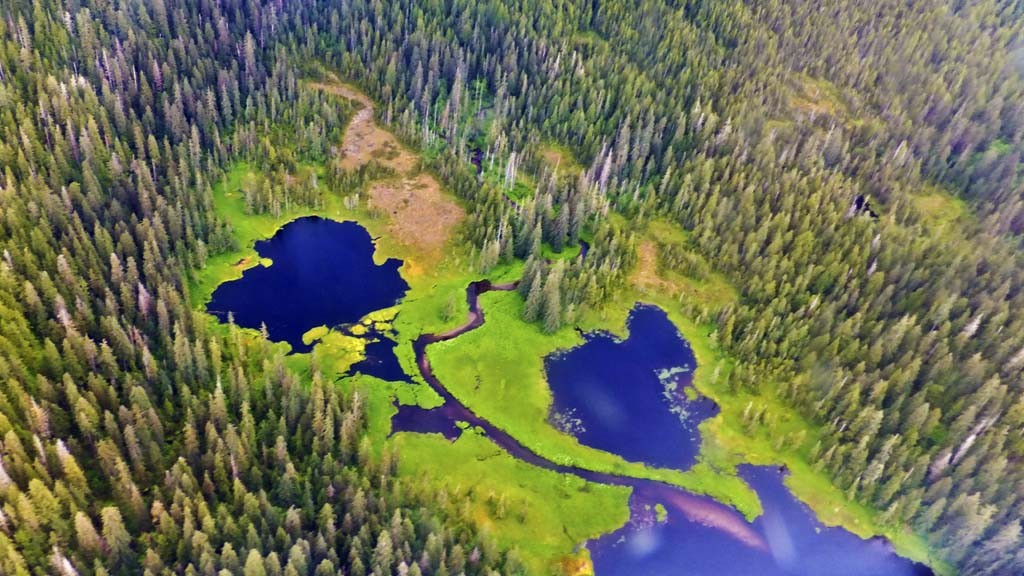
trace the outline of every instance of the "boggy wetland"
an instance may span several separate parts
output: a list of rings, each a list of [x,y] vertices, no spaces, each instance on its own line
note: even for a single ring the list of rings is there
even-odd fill
[[[399,454],[398,474],[457,503],[501,549],[513,551],[530,573],[620,575],[643,574],[931,574],[929,550],[914,534],[883,529],[870,512],[832,487],[795,452],[785,450],[749,416],[752,408],[781,412],[787,438],[815,431],[779,406],[722,385],[732,364],[708,338],[715,327],[693,321],[678,306],[687,297],[719,304],[733,298],[730,287],[712,275],[699,282],[661,272],[658,253],[686,242],[661,221],[647,223],[638,250],[640,258],[620,297],[552,332],[522,318],[531,301],[520,282],[530,265],[504,263],[482,274],[457,239],[463,208],[414,160],[416,156],[375,124],[372,115],[357,115],[361,145],[347,132],[341,154],[348,169],[385,164],[363,180],[364,201],[343,191],[325,195],[321,207],[287,209],[278,214],[252,214],[245,208],[246,191],[259,177],[249,164],[238,164],[213,191],[216,209],[230,224],[239,248],[213,258],[192,285],[192,300],[209,313],[281,348],[291,369],[320,374],[357,395],[366,408],[373,454]],[[576,246],[543,249],[548,262],[589,258],[589,239],[580,238]],[[307,87],[351,98],[365,110],[369,102],[351,87],[331,81]],[[398,189],[410,197],[396,206],[387,192]],[[409,208],[419,199],[427,209]]]
[[[271,340],[289,343],[294,353],[308,353],[332,331],[362,341],[363,354],[345,373],[428,388],[441,400],[424,405],[397,401],[389,434],[436,434],[453,443],[464,433],[486,440],[521,463],[561,475],[572,475],[589,483],[629,488],[628,519],[621,526],[578,543],[588,549],[597,576],[693,574],[872,574],[897,576],[932,574],[928,568],[898,556],[882,538],[862,539],[842,529],[826,527],[783,484],[785,472],[781,467],[741,465],[739,475],[756,493],[763,512],[751,522],[734,508],[666,482],[555,462],[477,414],[452,393],[433,371],[427,348],[439,345],[458,346],[461,337],[486,325],[486,311],[480,297],[493,292],[513,294],[518,282],[471,281],[464,287],[467,321],[443,332],[424,333],[399,344],[393,328],[361,322],[373,312],[397,306],[397,320],[408,285],[399,274],[403,262],[393,258],[375,262],[375,244],[367,229],[352,221],[338,222],[318,217],[302,217],[283,225],[272,237],[254,244],[262,263],[216,288],[206,310],[225,320],[230,315],[239,326],[264,330]],[[699,367],[693,351],[666,313],[655,305],[638,304],[629,311],[624,337],[608,332],[582,332],[582,343],[547,354],[542,363],[553,395],[548,424],[585,445],[651,467],[686,471],[697,461],[701,446],[700,423],[720,412],[716,404],[693,388],[693,373]],[[410,374],[401,369],[395,348],[407,345],[414,354],[416,373]],[[460,467],[453,454],[444,465]],[[515,340],[501,345],[515,347]]]

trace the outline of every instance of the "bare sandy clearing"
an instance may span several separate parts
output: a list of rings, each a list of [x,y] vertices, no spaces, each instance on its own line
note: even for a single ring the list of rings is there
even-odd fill
[[[361,109],[354,115],[347,128],[342,142],[340,164],[343,169],[348,170],[357,168],[375,160],[403,175],[414,171],[418,166],[418,156],[401,145],[394,135],[377,125],[374,118],[374,109],[372,101],[366,96],[351,86],[338,82],[310,83],[310,87],[331,93],[353,101],[361,105]]]
[[[636,287],[641,289],[663,291],[667,293],[674,293],[677,287],[673,284],[661,278],[658,273],[658,248],[652,240],[643,240],[637,248],[637,264],[632,277],[632,282]]]

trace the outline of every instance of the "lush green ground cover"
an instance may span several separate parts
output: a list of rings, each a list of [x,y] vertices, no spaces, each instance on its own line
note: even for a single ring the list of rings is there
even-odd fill
[[[962,199],[936,186],[927,186],[920,191],[911,196],[912,206],[919,216],[922,224],[927,228],[929,233],[943,235],[955,239],[962,236],[967,228],[974,224],[970,210]]]
[[[750,518],[761,512],[756,494],[734,474],[738,463],[785,464],[791,472],[787,485],[828,524],[839,524],[862,536],[881,534],[891,539],[900,553],[920,561],[930,558],[924,541],[913,534],[878,525],[877,512],[849,500],[822,475],[806,464],[807,453],[818,431],[769,394],[755,396],[730,390],[725,381],[732,364],[716,346],[714,325],[699,325],[683,314],[681,303],[690,299],[710,310],[734,300],[736,291],[721,277],[713,274],[699,279],[653,269],[654,282],[637,282],[601,309],[588,312],[578,324],[585,330],[604,329],[624,335],[627,314],[637,300],[661,306],[691,344],[698,361],[694,387],[720,404],[722,414],[702,425],[702,454],[697,466],[686,472],[653,469],[582,445],[546,422],[552,395],[544,377],[543,356],[582,342],[572,326],[550,335],[521,320],[522,300],[515,292],[488,293],[480,299],[487,323],[455,340],[434,345],[428,352],[438,378],[468,407],[547,459],[588,469],[666,481],[729,503]],[[342,379],[341,385],[357,389],[364,400],[375,451],[400,450],[400,474],[435,484],[464,500],[481,527],[491,531],[499,546],[519,549],[525,564],[539,573],[578,568],[573,550],[579,543],[618,527],[628,518],[628,489],[593,484],[518,462],[472,430],[451,444],[438,435],[389,434],[396,403],[436,407],[440,398],[424,383],[387,383],[365,375]],[[202,307],[218,284],[239,277],[248,267],[261,264],[252,245],[293,219],[314,214],[341,220],[355,220],[379,238],[377,258],[422,258],[416,247],[397,243],[386,236],[387,216],[343,207],[340,193],[327,193],[321,210],[294,209],[278,216],[246,214],[242,191],[254,168],[240,163],[215,187],[215,208],[230,224],[240,249],[210,258],[189,285],[192,305]],[[393,330],[399,360],[408,373],[419,377],[410,342],[424,332],[442,332],[466,321],[465,286],[483,276],[470,272],[466,252],[454,245],[440,261],[433,261],[406,278],[411,287],[405,299],[385,316],[363,319]],[[288,356],[287,366],[309,375],[313,365],[333,381],[363,355],[358,328],[345,333],[323,327],[306,335],[317,344],[312,353]],[[654,221],[644,240],[654,246],[688,243],[685,232],[671,223]],[[494,269],[485,276],[498,282],[516,279],[522,271],[520,263]],[[765,424],[745,425],[743,414],[749,405],[765,411]],[[258,331],[244,331],[247,337],[259,337]],[[576,247],[557,256],[575,255]],[[786,446],[778,443],[780,435],[788,439]]]
[[[556,463],[627,476],[660,480],[713,496],[734,506],[750,518],[760,513],[760,506],[753,492],[734,476],[720,474],[711,467],[701,464],[686,472],[653,468],[637,463],[628,462],[618,456],[582,445],[574,438],[559,431],[548,422],[552,396],[544,372],[543,358],[550,353],[581,344],[583,340],[571,325],[551,334],[544,333],[539,325],[522,322],[523,299],[516,292],[491,292],[480,297],[486,320],[483,326],[456,339],[432,345],[427,352],[435,374],[451,392],[477,414],[509,433],[534,452]],[[620,308],[623,313],[601,320],[596,314],[580,325],[588,330],[617,327],[620,334],[630,306]]]
[[[573,549],[582,542],[618,528],[628,520],[628,488],[591,483],[574,476],[544,470],[515,459],[474,431],[463,433],[453,444],[440,436],[404,433],[396,435],[394,441],[400,452],[400,473],[442,486],[456,497],[464,499],[480,526],[491,534],[500,545],[519,549],[523,560],[536,574],[561,572],[556,564],[571,558]]]
[[[441,400],[425,383],[392,383],[361,375],[342,379],[341,385],[358,390],[365,407],[375,453],[397,448],[402,454],[400,474],[429,481],[466,499],[481,526],[490,528],[498,545],[521,550],[521,560],[536,573],[559,573],[558,562],[574,559],[573,550],[579,543],[621,526],[628,517],[628,489],[585,482],[577,478],[539,469],[516,460],[471,430],[453,445],[439,436],[416,434],[390,435],[395,403],[435,407]],[[192,304],[200,309],[220,283],[241,277],[245,269],[261,264],[253,246],[257,241],[271,237],[282,226],[299,217],[314,215],[358,222],[376,238],[385,232],[387,221],[362,209],[348,210],[343,207],[340,194],[326,194],[323,210],[294,209],[278,217],[245,213],[242,190],[253,171],[250,165],[238,164],[215,189],[215,205],[218,213],[230,223],[239,249],[210,258],[189,286]],[[405,276],[411,287],[402,303],[385,316],[370,313],[360,324],[393,329],[399,359],[408,374],[418,375],[410,342],[423,332],[438,332],[464,323],[468,310],[465,298],[466,284],[482,277],[469,271],[465,255],[456,247],[443,261],[431,263],[421,275]],[[316,345],[311,353],[288,355],[286,365],[309,378],[314,364],[326,380],[336,380],[363,356],[364,339],[353,337],[361,330],[350,326],[347,333],[318,326],[304,336]],[[419,257],[416,247],[397,244],[384,236],[379,239],[376,259]],[[514,280],[521,272],[520,264],[493,269],[486,277],[499,280]],[[261,338],[258,330],[239,330],[246,338]],[[287,350],[287,344],[272,344],[269,349]],[[225,325],[213,323],[212,329],[227,330]]]
[[[582,247],[580,243],[569,245],[564,246],[560,252],[556,252],[549,244],[543,244],[541,248],[541,253],[542,257],[548,260],[564,259],[567,260],[573,259],[579,257]]]

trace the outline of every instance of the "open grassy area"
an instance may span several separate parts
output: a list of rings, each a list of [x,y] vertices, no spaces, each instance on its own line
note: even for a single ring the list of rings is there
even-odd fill
[[[521,558],[532,574],[555,574],[563,572],[559,564],[572,558],[572,550],[582,542],[618,528],[628,520],[628,488],[591,483],[574,476],[543,470],[515,459],[475,432],[462,433],[457,441],[450,443],[441,436],[403,433],[393,439],[400,451],[400,473],[439,485],[464,501],[481,528],[487,532],[503,547],[518,550]]]
[[[863,101],[861,96],[852,92],[850,87],[846,86],[841,88],[824,78],[811,76],[803,73],[795,73],[790,75],[784,86],[788,107],[782,111],[780,116],[767,120],[765,130],[791,130],[796,123],[802,123],[815,118],[830,118],[850,128],[868,127],[874,130],[884,130],[884,119],[878,115],[870,113],[865,106],[855,104]]]
[[[574,177],[578,175],[583,171],[583,167],[579,162],[572,151],[569,147],[552,142],[547,142],[541,147],[540,154],[545,163],[553,170],[557,170],[558,174],[566,174]]]
[[[687,472],[654,468],[626,461],[619,456],[582,445],[575,438],[559,431],[547,421],[553,396],[545,378],[543,358],[554,351],[582,344],[582,338],[570,325],[552,334],[545,334],[539,326],[522,321],[523,299],[515,292],[490,292],[480,297],[486,320],[483,326],[456,339],[431,346],[427,351],[435,374],[455,396],[477,414],[509,433],[534,452],[556,463],[627,476],[659,480],[712,496],[721,501],[732,505],[751,519],[761,511],[754,493],[736,477],[720,473],[712,467],[700,464]],[[622,334],[629,306],[615,306],[616,314],[603,317],[592,315],[580,325],[587,329],[612,328]]]
[[[669,294],[674,296],[675,304],[686,302],[696,304],[713,312],[739,298],[735,287],[721,274],[713,271],[713,267],[690,245],[689,234],[678,224],[662,219],[655,219],[648,223],[646,233],[638,247],[638,263],[631,279],[636,298],[641,299],[647,294]],[[686,254],[687,258],[694,262],[696,267],[705,271],[700,274],[686,275],[666,267],[662,259],[662,251],[669,248]]]
[[[549,260],[563,259],[564,260],[572,260],[578,257],[581,253],[582,245],[578,243],[564,246],[560,252],[556,252],[549,244],[545,243],[541,247],[541,255],[544,259]]]
[[[962,234],[962,227],[973,219],[972,213],[963,199],[947,191],[935,186],[926,186],[923,190],[914,192],[909,195],[913,209],[920,218],[922,224],[932,233],[944,235],[957,235]]]
[[[805,114],[812,114],[817,115],[824,114],[842,119],[846,117],[848,112],[844,97],[835,85],[825,79],[812,77],[805,74],[796,74],[791,83],[790,104],[795,110]]]
[[[655,469],[585,446],[547,423],[551,394],[544,375],[543,356],[583,342],[572,326],[550,335],[521,320],[522,300],[516,292],[494,292],[480,297],[487,322],[479,329],[428,349],[436,375],[465,405],[544,457],[561,464],[669,482],[733,505],[750,519],[761,511],[754,492],[734,474],[738,463],[785,464],[792,472],[786,484],[828,524],[839,524],[862,536],[881,534],[890,538],[900,553],[920,561],[930,558],[925,542],[913,534],[877,525],[877,512],[847,500],[825,477],[807,465],[807,451],[817,438],[817,430],[777,400],[770,386],[759,396],[729,391],[725,379],[733,363],[716,346],[714,326],[698,324],[684,314],[682,303],[694,302],[711,311],[736,299],[736,292],[724,277],[712,272],[699,278],[663,271],[658,264],[659,246],[688,246],[687,234],[676,224],[656,220],[650,224],[641,244],[641,258],[631,286],[601,309],[588,311],[578,324],[585,330],[604,329],[624,335],[628,312],[638,300],[662,307],[689,342],[698,360],[694,387],[720,404],[722,414],[701,425],[703,444],[699,463],[687,472]],[[577,477],[547,471],[519,462],[474,431],[466,431],[454,444],[437,435],[403,433],[391,436],[390,423],[397,402],[432,407],[440,400],[425,383],[389,383],[365,376],[342,378],[340,385],[357,390],[366,403],[370,435],[376,451],[395,446],[401,452],[400,475],[443,488],[463,499],[481,528],[490,532],[501,547],[519,549],[524,562],[537,573],[565,572],[559,563],[579,560],[573,549],[585,540],[618,528],[628,518],[628,489],[587,483]],[[361,223],[377,240],[377,261],[395,257],[417,265],[401,268],[410,290],[399,306],[363,319],[378,329],[393,329],[398,358],[405,370],[419,380],[410,342],[424,332],[441,332],[466,321],[465,287],[484,276],[470,272],[467,252],[447,237],[444,251],[418,245],[415,237],[389,234],[401,212],[343,208],[341,190],[326,194],[321,210],[293,209],[279,216],[246,214],[243,192],[255,168],[241,162],[214,187],[215,209],[230,224],[239,249],[211,257],[190,283],[191,305],[201,309],[219,283],[240,277],[248,267],[273,264],[261,261],[252,246],[295,218],[316,215]],[[307,376],[313,363],[333,382],[364,354],[358,328],[344,332],[320,326],[306,335],[316,345],[312,353],[287,356],[287,366]],[[743,426],[742,412],[750,403],[765,409],[773,428]],[[519,263],[493,269],[486,277],[500,282],[516,279],[522,271]],[[952,212],[948,202],[928,198],[918,209],[944,215]],[[575,257],[577,245],[549,257]],[[779,434],[793,440],[783,447],[777,444]],[[248,330],[245,337],[259,337],[259,332]]]

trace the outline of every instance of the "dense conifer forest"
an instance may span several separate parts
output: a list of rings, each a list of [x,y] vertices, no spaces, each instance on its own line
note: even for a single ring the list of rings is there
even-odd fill
[[[322,204],[327,190],[353,190],[388,169],[374,162],[356,171],[303,169],[329,159],[356,109],[344,98],[300,86],[328,70],[362,87],[377,103],[378,120],[423,154],[423,161],[465,205],[468,216],[459,233],[477,271],[523,260],[524,318],[552,332],[615,296],[638,261],[637,224],[664,217],[688,232],[686,246],[659,251],[657,267],[697,277],[722,275],[739,294],[728,306],[682,301],[692,317],[715,324],[714,338],[736,363],[727,383],[732,390],[775,396],[821,430],[812,446],[796,435],[780,437],[850,498],[880,512],[883,523],[915,531],[962,574],[1024,574],[1024,263],[1019,255],[1024,224],[1024,3],[995,1],[557,0],[467,1],[3,0],[0,14],[0,574],[525,574],[515,550],[501,550],[448,493],[394,475],[400,454],[371,445],[361,395],[292,366],[280,348],[193,309],[189,287],[209,258],[234,249],[230,225],[213,210],[213,188],[239,161],[258,167],[265,177],[245,193],[245,210],[260,214]],[[743,417],[772,429],[772,411],[753,403]],[[590,247],[584,259],[548,258],[582,241]],[[552,164],[542,153],[554,145],[565,152]]]

